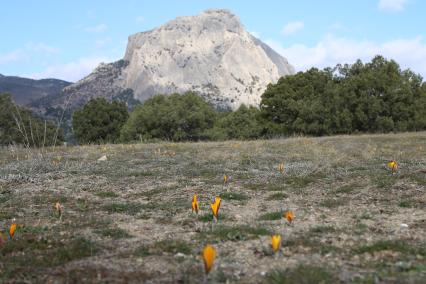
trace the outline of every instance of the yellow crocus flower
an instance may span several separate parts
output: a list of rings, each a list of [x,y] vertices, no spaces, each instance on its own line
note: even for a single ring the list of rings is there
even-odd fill
[[[227,184],[229,180],[229,178],[226,174],[223,176],[223,180],[224,184]]]
[[[274,252],[276,252],[280,249],[281,243],[281,236],[279,235],[274,235],[272,236],[271,237],[271,245]]]
[[[213,266],[216,255],[216,250],[210,245],[208,245],[204,247],[203,252],[203,258],[205,270],[206,275],[210,272]]]
[[[197,199],[197,195],[193,195],[192,204],[192,212],[194,212],[195,211],[198,215],[199,207]]]
[[[398,163],[394,160],[393,160],[389,162],[388,162],[387,166],[393,171],[391,172],[396,172],[396,171],[398,167]]]
[[[220,197],[216,197],[215,200],[215,202],[211,204],[211,208],[213,215],[217,220],[218,217],[219,209],[220,207],[221,199]]]

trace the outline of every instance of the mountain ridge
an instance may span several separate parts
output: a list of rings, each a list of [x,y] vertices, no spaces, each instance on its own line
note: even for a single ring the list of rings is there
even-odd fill
[[[27,78],[16,76],[8,76],[0,74],[0,93],[10,93],[14,102],[20,105],[29,105],[33,102],[38,100],[44,97],[53,95],[57,95],[66,87],[73,83],[62,80],[53,78],[39,79],[35,79]]]

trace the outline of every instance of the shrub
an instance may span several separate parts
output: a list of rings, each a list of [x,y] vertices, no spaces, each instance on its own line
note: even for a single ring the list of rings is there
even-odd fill
[[[261,137],[264,129],[260,121],[259,113],[258,109],[252,106],[248,107],[242,104],[236,111],[222,114],[217,120],[213,128],[207,131],[207,135],[210,139],[215,140],[238,139],[255,139]]]
[[[183,94],[161,95],[155,96],[145,101],[143,105],[138,106],[131,114],[128,120],[121,131],[121,138],[123,142],[138,140],[145,140],[158,139],[176,141],[185,141],[189,140],[194,141],[206,138],[204,132],[208,129],[212,127],[217,115],[213,107],[199,96],[191,92]]]
[[[72,120],[73,131],[76,138],[80,143],[113,143],[118,141],[121,128],[129,117],[126,105],[121,102],[114,101],[110,103],[103,98],[98,98],[90,101],[81,109],[74,112]]]

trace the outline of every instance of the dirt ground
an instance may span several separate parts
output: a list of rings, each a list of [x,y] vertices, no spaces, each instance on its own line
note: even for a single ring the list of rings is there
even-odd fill
[[[417,133],[280,139],[243,142],[239,141],[196,143],[169,143],[67,147],[32,150],[11,148],[0,150],[0,229],[3,233],[3,244],[0,248],[0,283],[203,283],[204,270],[201,252],[205,244],[211,244],[217,251],[214,266],[206,281],[211,283],[426,283],[426,132]],[[210,204],[217,195],[222,198],[218,223],[213,225]],[[282,236],[282,248],[276,255],[271,251],[270,238],[274,233]],[[201,209],[198,215],[191,213],[192,194],[197,194]],[[281,215],[287,210],[292,210],[296,217],[290,226]],[[9,240],[8,231],[13,219],[18,226],[14,238]],[[395,174],[385,166],[393,158],[399,163]],[[53,208],[57,201],[63,206],[62,216]],[[222,183],[224,173],[231,178],[227,184]],[[279,163],[284,163],[284,173],[278,171]],[[105,154],[107,161],[98,161]]]

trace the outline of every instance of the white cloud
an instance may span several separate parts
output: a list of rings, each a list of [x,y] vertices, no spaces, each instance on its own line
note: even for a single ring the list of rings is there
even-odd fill
[[[26,48],[27,50],[40,53],[43,53],[47,55],[55,54],[59,53],[59,49],[48,45],[44,43],[37,43],[29,42],[28,44],[27,42]]]
[[[0,65],[4,64],[13,63],[14,63],[26,60],[28,57],[26,53],[21,49],[18,49],[4,54],[0,54]]]
[[[309,46],[302,44],[296,44],[286,47],[275,41],[268,40],[265,42],[289,60],[290,63],[295,67],[297,71],[303,71],[312,67],[323,68],[328,67],[332,67],[339,63],[354,63],[358,58],[365,62],[371,60],[374,56],[379,54],[384,56],[389,59],[393,59],[400,64],[401,68],[408,68],[426,78],[426,43],[423,43],[421,36],[410,39],[399,39],[381,43],[366,40],[358,41],[346,38],[328,35],[316,44]]]
[[[284,26],[283,30],[282,31],[284,35],[288,35],[293,34],[298,31],[304,28],[304,22],[300,21],[293,21],[295,22],[290,22]]]
[[[383,11],[387,11],[396,12],[404,10],[404,6],[407,4],[408,0],[379,0],[378,6],[379,10]]]
[[[139,16],[134,20],[138,23],[141,23],[145,21],[145,18],[143,16]]]
[[[105,32],[108,28],[109,27],[105,24],[100,24],[95,26],[89,27],[87,27],[84,29],[86,32],[97,33]]]
[[[89,57],[81,58],[75,61],[69,62],[64,64],[52,65],[49,66],[44,70],[40,72],[27,75],[23,77],[28,77],[36,79],[49,78],[55,78],[62,79],[68,81],[74,82],[80,80],[85,76],[89,74],[102,62],[108,62],[112,61],[108,58],[94,56],[96,57]]]
[[[60,51],[59,49],[48,45],[44,43],[38,43],[28,42],[24,47],[16,49],[4,54],[0,54],[0,65],[27,61],[30,59],[34,58],[35,55],[40,56],[50,56],[59,53]]]

